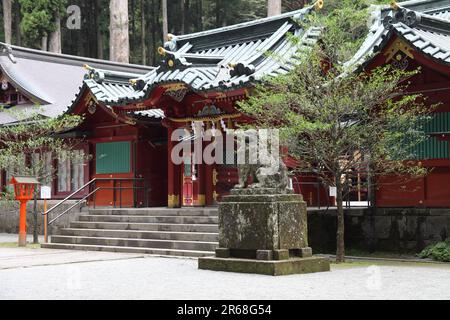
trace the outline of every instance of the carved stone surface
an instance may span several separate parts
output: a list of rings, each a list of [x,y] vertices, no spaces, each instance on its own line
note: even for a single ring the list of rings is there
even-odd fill
[[[271,193],[279,189],[234,189],[231,196],[225,197],[219,208],[219,247],[237,250],[261,250],[300,249],[308,246],[307,235],[307,224],[306,205],[301,195],[284,193]]]
[[[280,190],[286,190],[289,183],[288,172],[287,168],[282,159],[277,156],[277,159],[272,153],[268,153],[262,162],[260,158],[255,161],[247,161],[250,163],[240,164],[237,165],[238,168],[239,184],[235,186],[236,189],[253,188],[276,188]],[[245,153],[246,159],[248,160],[256,154],[257,150],[248,146],[249,136],[246,136],[246,143],[240,147],[244,150],[239,149],[238,153]],[[251,185],[247,185],[248,178],[251,178],[253,182]]]
[[[307,230],[307,214],[306,205],[301,195],[295,194],[290,190],[278,188],[244,188],[242,189],[233,189],[230,195],[225,197],[219,206],[219,247],[216,251],[216,257],[210,258],[199,258],[199,268],[202,269],[277,275],[325,271],[329,271],[329,261],[325,258],[312,256],[312,250],[308,247]]]

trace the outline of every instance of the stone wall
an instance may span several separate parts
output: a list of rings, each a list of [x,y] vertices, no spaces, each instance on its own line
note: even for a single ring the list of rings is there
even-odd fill
[[[429,244],[444,240],[450,236],[450,209],[427,208],[381,208],[373,210],[365,209],[354,209],[346,211],[345,224],[346,247],[351,248],[368,251],[419,252]],[[336,210],[321,210],[308,212],[308,231],[310,244],[316,253],[334,253],[336,249]]]
[[[14,202],[0,202],[0,233],[18,233],[19,225],[19,205]],[[68,227],[70,222],[75,220],[82,214],[86,214],[88,210],[84,204],[76,207],[68,213],[60,218],[52,224],[50,230],[49,229],[50,234],[56,233],[58,228]],[[32,235],[33,231],[34,220],[33,211],[33,201],[29,201],[27,207],[27,233]],[[39,228],[39,233],[43,235],[43,216],[39,213],[43,213],[43,202],[38,200],[38,215],[37,219]],[[75,203],[72,201],[68,201],[49,215],[49,220],[71,207]],[[50,208],[58,203],[58,201],[48,201],[48,208]]]

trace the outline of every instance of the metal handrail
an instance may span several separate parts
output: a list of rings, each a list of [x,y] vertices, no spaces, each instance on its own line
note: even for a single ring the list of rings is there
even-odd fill
[[[40,214],[44,216],[47,215],[54,210],[62,205],[69,200],[74,196],[97,181],[130,181],[145,180],[142,178],[94,178],[61,201],[50,209]],[[99,187],[94,190],[85,196],[63,212],[49,222],[48,226],[70,211],[85,200],[96,194],[100,189],[106,189],[104,190],[110,189],[115,190],[119,189],[120,193],[122,193],[122,190],[128,189],[141,189],[146,190],[147,188],[146,186],[142,187],[134,187],[130,188],[126,187],[120,187],[113,187],[112,188],[106,187]],[[120,202],[122,200],[120,196]],[[94,202],[94,208],[95,206],[95,200]]]
[[[76,202],[76,203],[59,215],[47,223],[50,225],[61,217],[68,213],[70,211],[74,208],[95,193],[102,188],[99,187],[97,188],[84,197]]]
[[[41,213],[41,215],[47,215],[54,210],[59,207],[74,196],[89,186],[97,180],[99,179],[95,178],[93,179],[84,185],[68,196],[56,205],[54,206],[50,209],[45,212]]]

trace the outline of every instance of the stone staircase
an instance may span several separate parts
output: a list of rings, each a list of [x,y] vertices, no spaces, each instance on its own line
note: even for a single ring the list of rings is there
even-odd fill
[[[45,248],[104,251],[136,253],[174,256],[201,257],[214,255],[214,251],[218,244],[218,208],[186,208],[178,209],[156,208],[130,209],[107,209],[90,209],[88,214],[80,216],[77,221],[71,222],[69,228],[60,229],[58,233],[51,236],[51,243],[41,245]]]

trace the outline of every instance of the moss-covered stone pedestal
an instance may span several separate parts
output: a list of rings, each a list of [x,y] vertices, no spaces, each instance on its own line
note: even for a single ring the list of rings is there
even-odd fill
[[[216,257],[199,258],[199,269],[271,275],[281,275],[330,271],[330,267],[328,258],[312,256],[312,249],[308,247],[307,232],[307,219],[306,204],[301,196],[289,191],[270,188],[256,188],[254,189],[233,189],[230,195],[225,197],[219,206],[219,247],[216,251]]]

